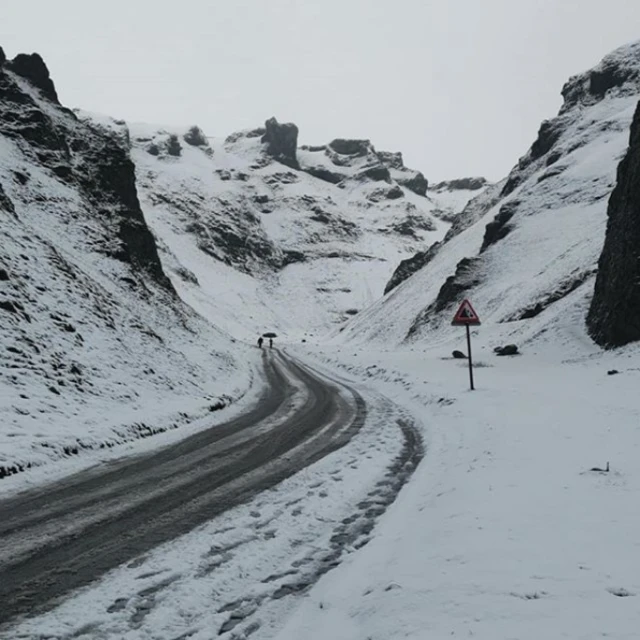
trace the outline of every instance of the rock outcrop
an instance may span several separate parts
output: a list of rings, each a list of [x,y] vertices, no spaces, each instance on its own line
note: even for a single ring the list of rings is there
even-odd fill
[[[297,150],[298,128],[294,123],[279,123],[274,116],[265,122],[265,132],[261,139],[267,146],[267,153],[276,160],[287,166],[295,169],[299,168],[297,157]]]
[[[125,135],[121,138],[115,131],[82,122],[69,110],[59,106],[53,111],[43,108],[39,101],[23,90],[7,70],[21,74],[41,90],[46,98],[57,103],[57,98],[45,64],[38,54],[27,55],[19,54],[10,64],[0,68],[0,134],[12,139],[19,139],[42,168],[49,171],[68,186],[77,188],[91,205],[95,217],[103,227],[102,237],[92,239],[94,249],[146,272],[172,293],[173,287],[163,271],[154,239],[145,222],[137,196],[135,168],[130,158]]]
[[[629,148],[618,168],[617,184],[609,199],[607,215],[608,219],[605,241],[599,262],[594,294],[587,319],[589,333],[598,344],[605,347],[616,347],[640,339],[640,104],[636,111],[631,128]]]
[[[36,87],[42,91],[43,95],[59,105],[57,93],[53,82],[50,77],[49,71],[44,61],[40,55],[36,53],[30,54],[19,54],[7,65],[13,72],[27,79]],[[4,57],[4,52],[0,58]]]

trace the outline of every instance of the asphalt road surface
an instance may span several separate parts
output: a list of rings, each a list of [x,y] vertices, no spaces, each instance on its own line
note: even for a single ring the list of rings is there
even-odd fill
[[[190,530],[277,483],[346,443],[363,424],[366,412],[364,402],[355,390],[323,377],[274,349],[264,352],[264,368],[267,384],[261,399],[242,416],[189,437],[172,446],[90,470],[38,490],[29,491],[0,502],[0,629],[11,621],[48,610],[69,592],[92,582],[107,571],[147,551]]]

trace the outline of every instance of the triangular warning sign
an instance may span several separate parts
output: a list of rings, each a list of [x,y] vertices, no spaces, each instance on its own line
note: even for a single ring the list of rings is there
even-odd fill
[[[480,325],[481,323],[479,317],[468,300],[465,299],[461,304],[454,317],[452,323],[454,325]]]

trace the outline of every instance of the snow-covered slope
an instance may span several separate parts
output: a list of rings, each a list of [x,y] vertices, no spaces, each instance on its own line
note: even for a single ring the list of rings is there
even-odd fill
[[[233,134],[223,140],[181,131],[131,124],[132,156],[135,162],[144,214],[159,242],[163,263],[183,299],[208,318],[237,335],[252,336],[258,331],[272,329],[292,340],[319,335],[339,325],[379,298],[397,263],[445,236],[449,224],[434,217],[445,209],[451,215],[456,206],[455,191],[461,208],[474,190],[442,189],[442,203],[439,194],[427,195],[427,181],[421,173],[405,168],[400,153],[378,152],[368,140],[335,140],[325,146],[296,148],[296,125],[280,125],[273,119],[267,122],[267,128]],[[274,150],[268,141],[269,135],[281,145]]]
[[[134,167],[128,155],[126,127],[107,121],[102,124],[81,119],[60,105],[43,61],[35,53],[0,65],[0,216],[3,234],[0,249],[0,477],[12,475],[28,467],[130,441],[176,427],[215,408],[220,408],[246,391],[251,373],[249,352],[204,321],[180,301],[163,270],[152,235],[147,228],[136,195]]]
[[[562,91],[566,101],[557,117],[542,124],[537,140],[508,176],[497,202],[488,208],[479,208],[472,217],[460,215],[461,227],[433,252],[426,266],[348,324],[341,334],[341,340],[399,342],[406,340],[433,341],[453,334],[450,323],[455,307],[463,297],[471,298],[484,323],[497,325],[496,338],[526,339],[542,331],[561,313],[575,321],[565,306],[583,309],[585,299],[591,296],[595,273],[604,238],[607,202],[615,182],[616,170],[628,144],[629,126],[640,94],[640,43],[636,43],[608,55],[597,68],[571,79]],[[527,321],[539,315],[534,325]]]

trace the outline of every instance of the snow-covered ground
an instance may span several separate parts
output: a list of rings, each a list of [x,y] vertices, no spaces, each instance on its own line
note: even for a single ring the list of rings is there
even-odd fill
[[[275,636],[278,640],[308,639],[375,640],[409,638],[457,638],[537,640],[541,638],[595,639],[605,637],[630,640],[638,637],[640,584],[640,518],[638,510],[640,437],[637,390],[640,379],[640,347],[604,354],[590,345],[581,316],[569,315],[552,340],[537,340],[524,347],[521,357],[496,357],[490,348],[499,336],[480,327],[474,340],[476,391],[469,391],[466,363],[448,357],[453,348],[465,348],[464,331],[434,349],[415,348],[399,351],[336,347],[321,357],[410,409],[425,427],[426,455],[414,476],[374,531],[372,541],[317,584]],[[590,470],[609,464],[608,474]]]
[[[446,224],[409,241],[379,230],[401,220],[397,200],[365,206],[377,184],[313,185],[313,207],[320,207],[332,222],[300,221],[311,178],[264,161],[254,137],[211,143],[209,150],[184,145],[180,158],[150,155],[145,145],[168,138],[154,129],[131,129],[143,208],[158,241],[163,262],[182,298],[207,320],[247,338],[262,328],[277,329],[291,353],[366,387],[370,410],[365,428],[349,445],[245,505],[111,573],[44,616],[21,622],[8,638],[167,640],[192,639],[373,640],[461,638],[531,640],[542,638],[637,638],[640,627],[640,516],[638,511],[640,436],[637,390],[640,379],[640,346],[602,353],[587,337],[584,324],[605,228],[607,199],[628,140],[628,128],[640,89],[634,73],[607,95],[571,102],[554,123],[560,134],[542,156],[526,155],[513,172],[513,189],[476,222],[446,242],[431,262],[372,306],[397,260],[445,233]],[[82,422],[65,420],[73,413],[102,427],[115,399],[147,416],[151,403],[161,413],[168,383],[176,379],[194,413],[196,399],[231,382],[240,397],[252,377],[252,352],[192,315],[176,336],[174,317],[156,316],[152,304],[121,293],[118,268],[78,251],[80,231],[68,236],[63,223],[39,226],[41,209],[29,206],[16,185],[8,189],[22,220],[9,226],[12,264],[20,264],[22,251],[36,262],[50,244],[109,294],[125,302],[112,306],[118,322],[134,318],[107,348],[100,347],[111,333],[86,321],[60,274],[38,280],[49,308],[71,307],[68,318],[90,336],[91,349],[77,358],[110,354],[113,372],[102,362],[91,371],[109,392],[98,406],[71,403],[72,413],[59,413],[43,435],[18,408],[17,382],[5,387],[7,416],[18,421],[2,434],[4,451],[18,437],[35,442],[67,424],[74,439]],[[484,324],[473,332],[476,391],[469,391],[466,362],[449,357],[454,349],[466,350],[463,329],[450,327],[454,301],[437,308],[441,288],[464,258],[472,258],[471,275],[459,274],[454,281],[467,287],[452,298],[470,296]],[[398,421],[417,425],[425,445],[425,458],[386,512],[380,503],[403,442]],[[208,231],[224,220],[223,204],[234,210],[234,230],[265,251],[266,260],[253,262],[256,252],[225,255],[231,246],[207,246]],[[61,215],[74,207],[74,195],[31,167],[33,183],[57,196],[48,206]],[[505,205],[514,212],[509,233],[481,250],[487,226]],[[157,354],[139,327],[136,317],[150,318],[169,346]],[[19,150],[2,147],[2,183],[10,183]],[[157,357],[163,384],[138,383],[139,373]],[[269,270],[287,251],[305,251],[312,259]],[[623,69],[637,62],[637,45],[610,58]],[[498,358],[493,347],[516,341],[522,355]],[[135,383],[145,388],[134,397],[110,392],[114,385]],[[202,381],[210,358],[217,376],[210,388]],[[34,325],[40,338],[52,329],[40,316]],[[48,338],[71,353],[70,336]],[[326,345],[317,333],[333,328],[334,344]],[[24,236],[47,237],[32,252]],[[17,477],[2,482],[13,491],[23,482]],[[141,357],[137,368],[125,360],[130,351]],[[178,436],[172,432],[153,439],[158,445]],[[211,352],[202,352],[202,337],[211,337]],[[358,312],[340,333],[349,310]],[[419,202],[405,192],[403,203]],[[185,373],[183,361],[197,363]],[[19,374],[35,379],[32,369]]]
[[[590,344],[579,315],[569,313],[551,337],[524,343],[520,357],[497,357],[490,347],[508,336],[491,328],[473,330],[476,390],[469,392],[466,362],[450,358],[451,349],[465,347],[463,328],[436,347],[378,350],[344,347],[295,349],[304,358],[367,384],[371,411],[365,430],[354,442],[268,493],[140,560],[112,572],[97,584],[78,593],[51,613],[19,625],[11,638],[57,638],[146,640],[184,637],[205,640],[221,633],[220,638],[375,640],[409,638],[460,638],[536,640],[541,637],[589,640],[603,637],[636,639],[640,621],[637,599],[640,595],[637,494],[640,489],[637,387],[640,380],[640,347],[604,354]],[[395,419],[404,412],[420,428],[425,444],[425,459],[372,531],[355,538],[340,556],[341,564],[324,575],[310,590],[304,589],[334,549],[330,540],[347,517],[358,517],[362,500],[377,501],[368,491],[384,485],[384,474],[400,446]],[[392,398],[397,408],[391,413],[383,397]]]

